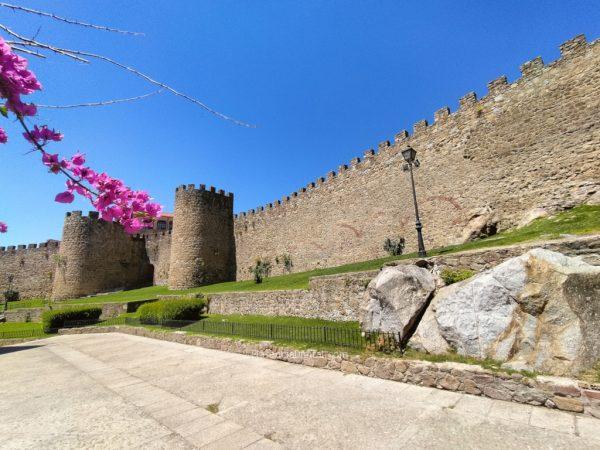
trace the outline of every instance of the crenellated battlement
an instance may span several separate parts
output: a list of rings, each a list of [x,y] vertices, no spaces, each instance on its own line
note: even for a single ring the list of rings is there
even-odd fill
[[[40,250],[48,250],[59,249],[60,241],[53,240],[49,240],[42,243],[36,243],[24,244],[5,246],[0,246],[0,253],[13,253],[17,252],[21,253],[33,250],[39,251]]]
[[[208,187],[204,184],[199,184],[198,188],[196,188],[195,184],[188,184],[186,185],[184,184],[176,187],[176,192],[183,191],[205,192],[215,194],[221,196],[233,198],[234,194],[230,192],[226,192],[221,189],[217,190],[214,186],[208,186]]]
[[[450,107],[445,106],[435,111],[433,115],[434,121],[430,124],[425,118],[413,124],[413,131],[412,135],[406,130],[402,130],[394,136],[393,144],[386,140],[380,142],[377,147],[377,151],[370,149],[364,152],[362,159],[358,157],[351,159],[349,163],[340,165],[337,170],[328,172],[326,177],[320,177],[314,182],[308,183],[306,187],[283,197],[279,200],[249,210],[235,215],[236,221],[243,220],[249,217],[266,218],[273,214],[279,215],[282,208],[308,197],[323,188],[335,183],[343,183],[344,179],[372,164],[379,164],[391,157],[395,157],[400,150],[416,140],[420,143],[426,142],[430,133],[442,133],[445,128],[455,127],[465,120],[470,120],[474,114],[481,120],[487,120],[486,110],[489,106],[496,103],[502,103],[503,99],[502,95],[508,92],[517,92],[522,88],[526,89],[528,83],[534,82],[537,78],[554,70],[558,70],[566,64],[572,63],[574,59],[583,56],[594,48],[598,48],[598,40],[588,43],[584,35],[579,35],[559,45],[561,56],[556,60],[546,65],[539,56],[527,61],[520,66],[521,77],[511,82],[504,74],[487,83],[487,90],[486,95],[480,98],[473,91],[466,94],[458,100],[458,109],[452,112]],[[421,146],[420,151],[427,151]]]

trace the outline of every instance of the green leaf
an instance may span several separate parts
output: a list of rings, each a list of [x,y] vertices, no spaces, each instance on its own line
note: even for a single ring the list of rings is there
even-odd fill
[[[8,114],[7,107],[5,106],[1,106],[0,109],[0,114],[5,117],[8,118]]]

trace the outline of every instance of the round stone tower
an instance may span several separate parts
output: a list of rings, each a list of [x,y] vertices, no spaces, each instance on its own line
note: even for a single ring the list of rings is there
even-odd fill
[[[63,229],[63,235],[58,255],[55,255],[55,270],[52,293],[52,298],[56,300],[74,298],[119,289],[126,289],[152,285],[152,268],[148,261],[143,238],[133,237],[126,234],[121,226],[115,223],[100,220],[98,212],[91,212],[85,217],[80,210],[66,213]]]
[[[55,273],[52,292],[52,299],[75,298],[81,296],[85,290],[84,286],[86,278],[87,261],[87,252],[92,232],[92,225],[97,216],[90,214],[92,217],[83,216],[81,211],[75,211],[66,213],[63,229],[63,234],[58,254],[55,259]]]
[[[233,194],[221,190],[217,192],[213,186],[207,190],[204,184],[197,189],[192,185],[182,185],[176,189],[169,276],[169,289],[185,289],[218,282],[235,280],[236,268],[233,211]]]

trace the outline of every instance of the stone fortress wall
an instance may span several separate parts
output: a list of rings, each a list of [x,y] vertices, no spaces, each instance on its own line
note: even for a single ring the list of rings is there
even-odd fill
[[[0,247],[0,294],[10,287],[17,290],[22,298],[46,298],[51,294],[56,260],[59,250],[59,241],[47,241],[46,243]],[[9,284],[9,277],[13,277],[13,281]]]
[[[146,250],[148,257],[149,263],[153,265],[154,269],[153,278],[153,285],[159,285],[163,286],[168,284],[171,251],[172,231],[170,230],[161,231],[157,230],[150,230],[143,233],[146,244]]]
[[[546,65],[538,57],[521,65],[521,78],[509,83],[504,75],[488,83],[488,94],[479,101],[473,91],[460,99],[458,110],[452,113],[447,106],[435,112],[433,125],[424,120],[415,124],[412,136],[402,130],[392,143],[385,141],[379,144],[377,152],[367,149],[362,160],[358,158],[286,197],[257,209],[237,215],[235,222],[237,279],[251,278],[248,269],[258,257],[274,262],[285,254],[291,256],[294,272],[384,257],[383,243],[386,238],[406,237],[408,252],[416,249],[413,208],[408,175],[402,171],[403,160],[400,152],[409,145],[417,151],[421,166],[414,172],[427,249],[464,241],[474,228],[481,226],[501,230],[516,225],[527,212],[537,207],[554,208],[586,201],[600,185],[600,42],[587,43],[582,35],[560,45],[561,58]],[[282,273],[283,265],[275,265],[275,273]]]
[[[233,215],[233,195],[211,187],[188,185],[176,189],[174,230],[150,230],[137,237],[126,236],[120,226],[99,220],[95,212],[86,217],[79,212],[67,214],[61,244],[0,249],[0,292],[5,289],[8,274],[15,275],[14,285],[24,298],[52,296],[57,299],[154,284],[180,289],[221,281],[251,278],[249,270],[258,257],[272,261],[275,275],[283,272],[283,255],[291,257],[294,272],[384,257],[383,243],[386,238],[406,237],[408,251],[415,250],[414,214],[408,176],[403,172],[401,151],[410,145],[417,150],[421,164],[415,175],[426,245],[430,248],[465,241],[479,230],[495,231],[515,226],[536,207],[551,210],[586,202],[600,193],[600,40],[588,44],[582,35],[560,45],[561,58],[547,65],[538,57],[521,66],[522,77],[510,84],[504,76],[488,83],[488,94],[479,101],[473,92],[461,98],[456,113],[445,107],[435,112],[433,125],[424,120],[415,124],[412,136],[401,130],[392,143],[384,141],[374,150],[365,151],[363,159],[356,158],[280,201],[237,215]]]

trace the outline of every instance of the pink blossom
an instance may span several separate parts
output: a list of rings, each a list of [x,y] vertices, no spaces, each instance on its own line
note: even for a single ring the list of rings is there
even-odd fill
[[[61,168],[68,168],[68,164],[66,160],[63,159],[59,161],[58,154],[50,154],[44,151],[42,155],[42,160],[43,164],[50,168],[50,171],[55,174],[59,172]]]
[[[3,143],[7,143],[8,139],[8,137],[4,129],[0,128],[0,143],[5,144]]]
[[[36,125],[34,125],[34,129],[23,133],[24,138],[32,143],[37,143],[41,145],[45,145],[49,141],[55,141],[57,142],[63,140],[63,135],[53,129],[49,129],[45,124],[40,128]]]
[[[79,152],[77,152],[71,159],[71,163],[76,166],[80,166],[85,163],[85,155]]]
[[[6,105],[7,109],[23,116],[36,115],[37,109],[34,104],[26,104],[22,102],[20,96],[30,94],[43,88],[33,73],[27,69],[27,60],[20,56],[13,53],[11,47],[0,37],[0,95],[7,100]]]
[[[6,233],[8,229],[7,225],[3,222],[0,222],[0,233]]]
[[[55,200],[56,202],[63,203],[72,203],[74,200],[74,196],[72,192],[66,191],[56,195]]]
[[[135,219],[127,219],[122,222],[125,231],[129,234],[133,234],[137,233],[145,227],[144,223],[139,219],[137,218],[133,218]]]
[[[104,220],[121,223],[127,233],[138,233],[141,229],[151,226],[154,220],[161,215],[161,205],[152,202],[148,193],[144,191],[134,191],[125,185],[123,181],[111,177],[105,173],[100,173],[84,165],[86,161],[84,154],[78,152],[69,159],[62,158],[57,154],[47,153],[42,147],[52,141],[62,141],[62,134],[45,126],[34,125],[32,130],[25,129],[24,137],[42,153],[42,162],[53,173],[63,172],[69,178],[65,181],[67,190],[56,195],[55,200],[61,203],[73,203],[76,194],[89,199]],[[37,109],[33,103],[27,104],[22,101],[21,96],[30,94],[43,88],[33,72],[27,70],[27,60],[13,52],[10,46],[0,37],[0,97],[6,99],[5,108],[20,117],[36,115]],[[7,139],[6,133],[0,127],[0,143],[5,143]],[[0,222],[0,232],[6,232],[6,225]]]

